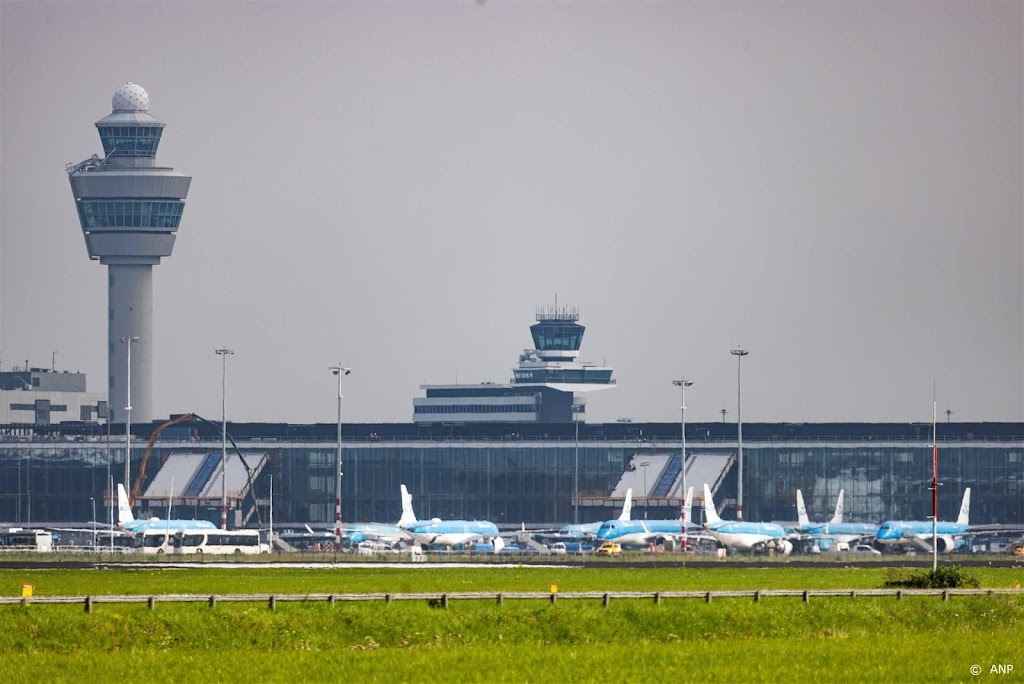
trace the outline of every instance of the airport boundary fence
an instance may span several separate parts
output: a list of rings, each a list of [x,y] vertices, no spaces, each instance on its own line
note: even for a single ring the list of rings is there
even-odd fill
[[[355,602],[381,602],[424,601],[434,607],[446,609],[451,601],[492,601],[500,605],[507,601],[542,600],[554,604],[560,601],[582,600],[599,601],[607,608],[613,600],[647,600],[658,604],[667,599],[695,599],[710,603],[716,599],[751,599],[756,602],[771,598],[800,598],[806,604],[813,598],[828,598],[889,597],[899,600],[911,597],[939,597],[946,602],[952,597],[1013,595],[1024,596],[1024,588],[953,589],[822,589],[802,590],[786,589],[750,590],[631,592],[457,592],[331,594],[238,594],[204,595],[197,594],[42,596],[0,597],[0,605],[82,605],[87,613],[99,604],[145,604],[153,611],[158,603],[207,603],[212,609],[220,603],[265,603],[272,611],[280,603],[322,602],[332,605]]]

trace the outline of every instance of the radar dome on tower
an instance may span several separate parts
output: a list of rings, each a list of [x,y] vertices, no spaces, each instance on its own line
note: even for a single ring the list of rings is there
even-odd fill
[[[136,111],[148,111],[149,107],[149,98],[148,94],[144,88],[131,82],[128,82],[118,88],[115,92],[112,99],[112,108],[114,112],[121,111],[127,112]]]

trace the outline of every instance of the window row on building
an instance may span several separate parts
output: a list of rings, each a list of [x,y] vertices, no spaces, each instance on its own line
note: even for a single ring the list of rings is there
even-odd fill
[[[149,126],[119,127],[104,127],[98,128],[105,155],[150,157],[155,156],[162,132],[162,128]]]
[[[532,413],[536,411],[536,406],[532,404],[464,404],[450,405],[446,404],[436,405],[429,405],[416,404],[414,408],[414,413],[421,414],[459,414],[463,413],[484,414],[523,413]]]
[[[83,200],[78,202],[78,208],[83,227],[90,228],[130,227],[155,228],[178,228],[185,204],[179,200],[106,201]]]

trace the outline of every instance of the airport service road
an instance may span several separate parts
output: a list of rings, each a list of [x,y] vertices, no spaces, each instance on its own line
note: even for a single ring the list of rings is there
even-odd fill
[[[328,562],[321,563],[309,562],[215,562],[187,563],[161,562],[159,563],[127,563],[107,564],[102,567],[144,569],[155,567],[161,569],[190,569],[194,568],[247,569],[263,568],[280,569],[359,569],[363,568],[378,569],[431,569],[454,568],[521,568],[525,565],[521,563],[482,563],[460,562],[427,563],[397,562],[342,562],[338,563]],[[558,564],[530,564],[526,567],[535,568],[560,568],[566,566]]]

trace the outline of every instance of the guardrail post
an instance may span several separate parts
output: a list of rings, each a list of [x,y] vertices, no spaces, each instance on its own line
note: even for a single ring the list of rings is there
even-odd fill
[[[268,606],[270,610],[276,610],[276,596],[272,595],[271,595],[268,602]]]
[[[759,603],[761,600],[761,590],[756,590],[754,596],[754,601]]]
[[[947,590],[943,590],[942,597],[942,601],[946,602],[947,601],[949,600],[949,596],[950,596],[948,588]]]
[[[705,596],[705,602],[709,604],[712,602],[712,592],[708,591]]]
[[[502,607],[503,603],[503,594],[498,592],[497,597],[497,605]]]
[[[208,604],[210,608],[215,608],[217,603],[217,599],[215,595],[211,595],[209,598]]]
[[[603,596],[603,607],[607,608],[610,604],[611,599],[609,594],[605,593]]]
[[[856,598],[857,594],[857,592],[853,590],[851,590],[850,595],[851,598]]]
[[[392,596],[390,593],[385,595],[385,603],[389,605],[392,603]]]
[[[334,606],[336,601],[336,598],[334,594],[330,594],[328,600],[328,602],[330,606]]]
[[[449,603],[448,594],[446,593],[442,595],[442,608],[447,609],[448,607],[448,601]]]
[[[654,597],[654,602],[657,606],[661,604],[661,592],[655,592]]]
[[[91,596],[85,596],[84,609],[86,613],[92,613],[92,605],[93,601]]]
[[[156,601],[156,597],[151,595],[148,599],[148,607],[151,611],[155,609]]]
[[[803,600],[804,604],[809,603],[809,591],[805,590],[803,593]]]
[[[897,590],[896,595],[897,600],[902,600],[903,596],[903,594],[902,590]]]

